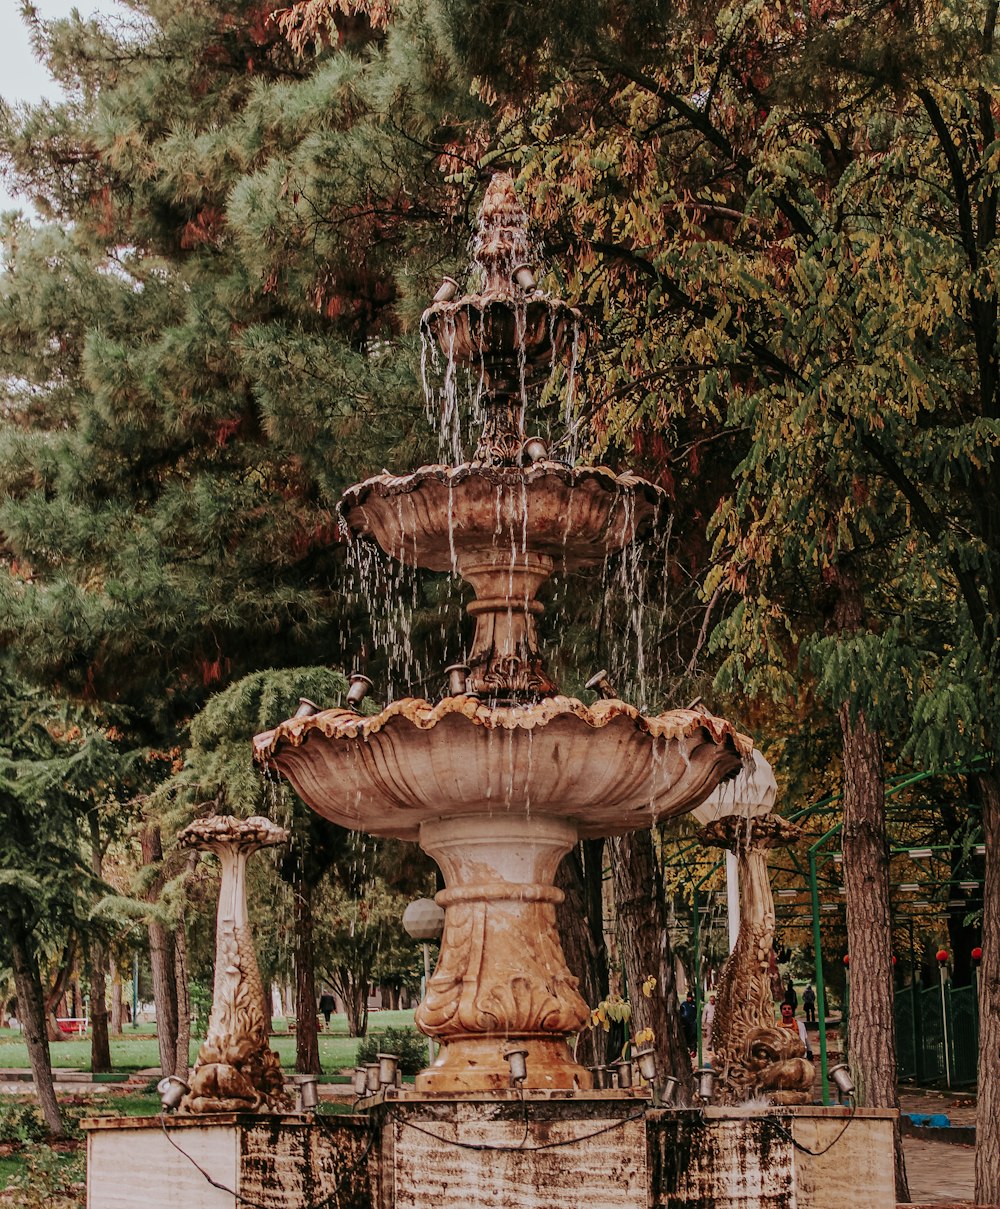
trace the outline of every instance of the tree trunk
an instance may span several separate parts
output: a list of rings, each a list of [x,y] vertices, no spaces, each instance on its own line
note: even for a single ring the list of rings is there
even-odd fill
[[[106,1073],[112,1070],[109,1035],[106,986],[108,967],[108,956],[106,947],[98,936],[90,942],[88,955],[91,1010],[91,1070],[95,1073]],[[97,882],[103,881],[103,851],[101,843],[99,814],[95,807],[87,812],[90,833],[91,869]]]
[[[73,966],[75,961],[75,942],[72,938],[65,946],[59,967],[52,985],[44,999],[45,1025],[47,1039],[50,1043],[64,1041],[66,1036],[59,1027],[57,1017],[60,1005],[65,996],[72,977]]]
[[[975,1199],[980,1204],[1000,1204],[1000,1063],[996,1060],[1000,1049],[1000,775],[993,770],[978,777],[982,801],[982,814],[986,859],[982,937],[983,958],[979,973],[979,1026],[978,1090],[976,1124]]]
[[[344,1005],[348,1028],[349,1037],[362,1037],[366,1035],[368,1019],[368,979],[364,976],[359,977],[357,971],[345,966],[335,968],[331,981],[337,994],[341,997]]]
[[[7,925],[11,927],[10,939],[15,983],[18,1000],[18,1015],[29,1056],[35,1088],[43,1115],[51,1135],[55,1138],[64,1138],[65,1132],[54,1089],[50,1054],[45,1022],[46,1018],[39,970],[27,936],[15,921]]]
[[[110,962],[111,984],[111,1004],[110,1031],[112,1035],[120,1035],[123,1031],[123,986],[120,972],[116,963],[112,958]]]
[[[188,982],[185,926],[183,918],[175,931],[173,939],[175,964],[174,969],[177,1009],[177,1027],[175,1051],[175,1074],[186,1081],[189,1073],[191,1028],[190,1001]]]
[[[91,1008],[91,1069],[93,1073],[110,1072],[112,1068],[110,1048],[108,1009],[107,1008],[107,951],[102,941],[94,939],[89,946],[89,973]]]
[[[311,899],[312,887],[303,879],[293,886],[294,910],[294,955],[296,983],[296,1073],[321,1075],[318,1041],[317,1014],[317,999],[315,985],[313,934],[313,917]]]
[[[587,907],[588,900],[585,866],[578,846],[564,857],[557,870],[555,884],[566,896],[556,909],[558,930],[568,968],[578,981],[580,994],[588,1005],[595,1007],[608,994],[608,975],[603,943],[599,951],[594,941],[594,931]],[[576,1049],[576,1060],[586,1067],[605,1063],[603,1037],[594,1029],[584,1029],[579,1036]],[[598,883],[598,908],[600,904],[600,883]]]
[[[632,1009],[632,1034],[647,1028],[653,1031],[659,1076],[672,1075],[680,1080],[679,1103],[690,1103],[693,1091],[692,1068],[679,1014],[673,955],[669,941],[661,877],[649,831],[638,831],[609,841],[612,874],[617,908],[617,930]],[[656,977],[656,986],[651,996],[643,995],[642,984],[651,975]]]
[[[884,772],[881,738],[860,710],[852,716],[848,702],[839,708],[843,765],[843,817],[842,838],[848,950],[850,958],[850,1017],[855,1026],[850,1029],[850,1061],[860,1107],[898,1108],[891,927],[889,900],[889,856],[885,817]],[[852,575],[842,573],[834,623],[841,634],[854,634],[862,627],[863,599]],[[909,1201],[899,1122],[894,1122],[896,1200]]]
[[[150,949],[150,959],[156,1016],[156,1028],[162,1075],[176,1074],[178,1020],[174,946],[171,932],[159,920],[151,919],[147,926]],[[161,863],[163,858],[162,845],[159,825],[147,822],[141,833],[142,858],[145,865]],[[147,892],[147,902],[156,903],[162,883],[162,877],[159,873]]]

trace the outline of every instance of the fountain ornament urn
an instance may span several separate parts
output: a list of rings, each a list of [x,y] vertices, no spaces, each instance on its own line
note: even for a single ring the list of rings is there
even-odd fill
[[[647,533],[665,499],[649,482],[602,467],[574,467],[542,457],[524,465],[526,399],[558,366],[575,361],[581,342],[582,319],[573,308],[534,289],[526,217],[509,176],[499,174],[486,189],[473,250],[482,278],[481,292],[454,298],[448,289],[425,312],[421,323],[449,363],[469,368],[480,382],[483,431],[472,462],[459,466],[433,465],[399,477],[384,473],[348,489],[340,508],[353,539],[374,542],[391,557],[421,568],[455,571],[472,585],[475,629],[462,693],[440,699],[400,698],[372,717],[338,708],[288,720],[255,739],[256,758],[283,773],[310,807],[344,827],[418,842],[442,869],[446,887],[436,898],[446,912],[440,959],[415,1018],[419,1028],[442,1044],[436,1062],[417,1077],[417,1092],[446,1094],[500,1090],[510,1085],[510,1049],[525,1051],[525,1089],[591,1089],[591,1074],[572,1060],[566,1038],[588,1025],[590,1014],[562,955],[554,911],[564,895],[553,884],[558,863],[579,838],[623,834],[692,809],[749,757],[752,743],[721,718],[685,709],[650,716],[614,696],[589,704],[560,694],[546,671],[538,646],[536,591],[554,571],[595,567]]]

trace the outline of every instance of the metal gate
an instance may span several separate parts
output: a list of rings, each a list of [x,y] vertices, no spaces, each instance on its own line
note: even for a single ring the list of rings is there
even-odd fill
[[[954,988],[947,982],[942,986],[922,988],[918,985],[905,988],[897,992],[895,998],[897,1065],[899,1076],[923,1083],[943,1083],[949,1086],[965,1086],[976,1082],[978,1054],[978,1006],[976,985]]]

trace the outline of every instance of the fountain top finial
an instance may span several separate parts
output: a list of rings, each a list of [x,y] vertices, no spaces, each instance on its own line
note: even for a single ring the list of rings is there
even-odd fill
[[[514,293],[513,273],[517,268],[532,263],[532,251],[527,229],[528,216],[518,197],[512,176],[504,171],[493,176],[485,192],[478,216],[478,227],[472,248],[474,260],[484,271],[484,294],[507,295]]]

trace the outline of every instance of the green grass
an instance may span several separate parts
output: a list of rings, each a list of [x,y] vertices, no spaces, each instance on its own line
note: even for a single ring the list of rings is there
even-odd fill
[[[13,1157],[0,1157],[0,1189],[6,1189],[12,1176],[24,1169],[24,1161],[21,1157],[15,1156]]]
[[[111,1039],[112,1064],[115,1071],[126,1072],[159,1067],[159,1053],[155,1037],[145,1032],[134,1038],[127,1033]],[[324,1072],[331,1073],[354,1065],[359,1039],[348,1037],[345,1016],[333,1016],[329,1030],[325,1030],[319,1034],[320,1059]],[[90,1071],[90,1038],[74,1039],[54,1043],[50,1046],[53,1068]],[[0,1031],[0,1068],[29,1068],[29,1061],[26,1047],[19,1034],[3,1027]],[[369,1016],[369,1033],[377,1034],[390,1027],[413,1026],[413,1013],[412,1009],[404,1011],[380,1011]],[[271,1037],[271,1046],[278,1052],[284,1069],[293,1069],[295,1059],[295,1035],[284,1033],[285,1021],[276,1019],[277,1035]],[[193,1039],[190,1049],[190,1062],[194,1063],[200,1042]],[[144,1031],[153,1026],[139,1026]]]
[[[72,1192],[67,1190],[70,1185],[81,1185],[85,1177],[85,1152],[82,1146],[72,1151],[55,1151],[44,1145],[38,1145],[7,1158],[0,1159],[0,1190],[20,1189],[20,1193],[12,1193],[18,1205],[47,1206],[52,1209],[83,1209],[85,1194],[82,1187]]]

